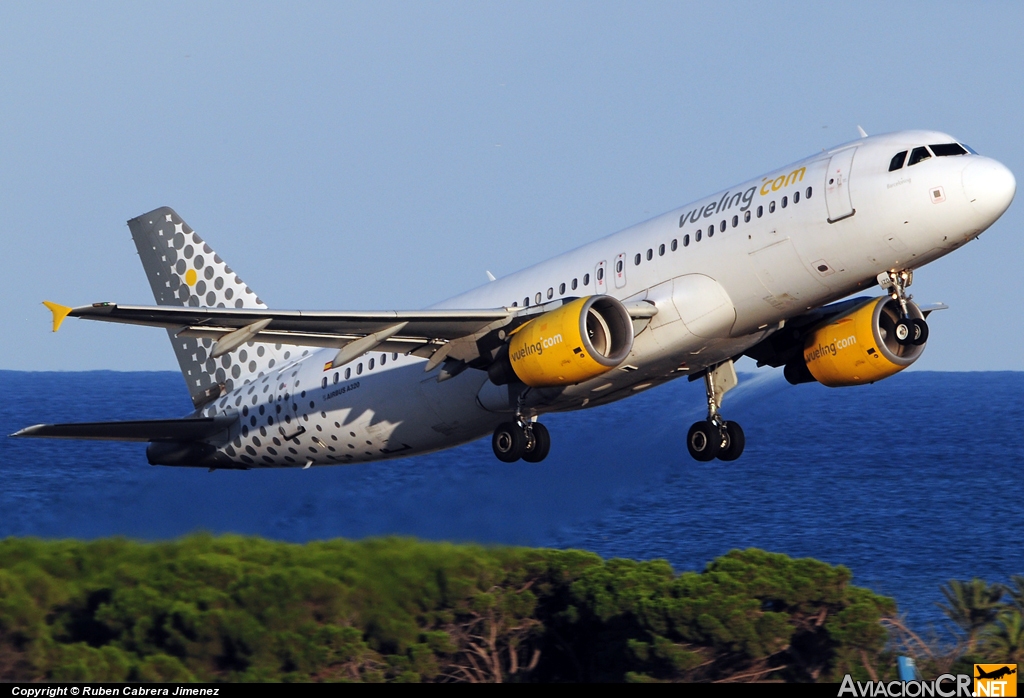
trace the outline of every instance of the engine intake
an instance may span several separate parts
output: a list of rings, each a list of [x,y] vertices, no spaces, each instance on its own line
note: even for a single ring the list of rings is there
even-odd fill
[[[900,316],[898,303],[887,295],[870,301],[814,330],[807,337],[801,359],[786,365],[785,376],[791,384],[816,381],[830,387],[843,387],[871,383],[891,376],[914,363],[924,351],[925,344],[901,344],[896,340],[895,328]],[[910,318],[923,319],[923,314],[913,302],[907,301]]]
[[[633,325],[629,313],[620,301],[608,296],[589,296],[571,302],[537,317],[518,328],[509,339],[507,354],[489,372],[494,383],[503,384],[513,377],[508,372],[530,387],[552,387],[576,384],[603,374],[622,363],[631,351],[633,342]]]

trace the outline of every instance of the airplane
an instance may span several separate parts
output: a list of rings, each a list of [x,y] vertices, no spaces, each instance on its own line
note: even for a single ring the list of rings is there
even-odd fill
[[[982,666],[975,664],[976,679],[993,679],[997,680],[1016,673],[1016,668],[1011,668],[1011,665],[1006,665],[994,670],[987,672],[980,667]]]
[[[541,462],[549,453],[552,437],[539,418],[551,412],[566,412],[607,404],[684,376],[704,382],[708,416],[688,428],[686,448],[696,461],[733,461],[745,450],[744,431],[721,414],[722,399],[738,382],[734,363],[746,355],[762,366],[781,367],[790,384],[816,381],[832,388],[872,383],[898,373],[922,356],[929,332],[926,316],[945,305],[918,306],[907,292],[915,271],[976,238],[1004,214],[1016,192],[1015,178],[1008,168],[941,132],[912,130],[868,137],[861,129],[859,137],[426,308],[412,311],[272,311],[172,208],[159,208],[127,222],[157,302],[153,307],[102,302],[73,308],[49,302],[55,333],[66,317],[166,328],[195,409],[178,419],[34,425],[11,436],[145,441],[150,464],[228,469],[318,466],[375,461],[437,451],[491,435],[494,454],[501,462]],[[849,298],[878,284],[884,294]]]

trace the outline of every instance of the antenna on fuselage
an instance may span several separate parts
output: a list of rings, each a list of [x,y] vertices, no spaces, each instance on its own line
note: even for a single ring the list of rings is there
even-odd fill
[[[864,129],[859,125],[856,127],[861,138],[866,138],[869,136],[868,135]]]

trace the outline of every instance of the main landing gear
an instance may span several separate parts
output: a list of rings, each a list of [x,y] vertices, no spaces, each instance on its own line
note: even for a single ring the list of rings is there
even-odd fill
[[[536,463],[543,461],[548,455],[551,445],[549,432],[543,424],[520,419],[513,422],[502,423],[495,429],[492,439],[492,448],[497,458],[503,462],[511,463],[521,459],[527,462]]]
[[[706,420],[697,422],[690,427],[687,437],[687,447],[691,457],[698,461],[707,462],[717,458],[723,461],[733,461],[740,457],[744,449],[745,439],[743,431],[738,423],[724,420],[718,411],[724,394],[739,383],[732,360],[729,360],[708,371],[704,376],[708,407],[708,416]]]
[[[877,275],[877,281],[883,289],[889,291],[893,299],[899,303],[900,309],[900,316],[894,328],[895,340],[901,345],[922,345],[928,340],[928,326],[924,319],[910,317],[907,303],[913,297],[906,294],[906,288],[912,284],[913,276],[913,270],[894,271],[890,270]]]

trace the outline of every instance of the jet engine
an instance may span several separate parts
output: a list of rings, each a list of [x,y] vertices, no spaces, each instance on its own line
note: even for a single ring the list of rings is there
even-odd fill
[[[621,302],[609,296],[589,296],[571,302],[536,317],[515,330],[508,341],[507,350],[488,370],[492,382],[501,386],[516,378],[532,388],[572,385],[598,376],[619,365],[631,351],[634,337],[631,317]]]
[[[841,316],[835,318],[808,333],[801,357],[787,364],[785,368],[785,377],[792,384],[815,381],[830,387],[843,387],[871,383],[891,376],[915,362],[923,352],[927,335],[923,314],[912,301],[907,302],[909,316],[919,329],[920,336],[899,338],[900,310],[897,301],[888,296],[871,300]]]

